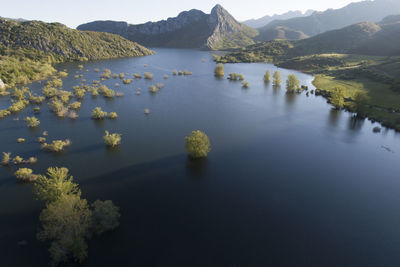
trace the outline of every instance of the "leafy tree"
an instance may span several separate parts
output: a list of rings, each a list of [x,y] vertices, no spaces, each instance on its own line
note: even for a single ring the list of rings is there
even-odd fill
[[[273,77],[273,85],[276,86],[281,86],[282,80],[281,76],[280,71],[275,71]]]
[[[32,128],[36,127],[40,125],[40,121],[35,117],[26,117],[25,120],[27,122],[27,126],[31,128]]]
[[[357,91],[354,95],[353,97],[352,110],[358,114],[356,115],[361,117],[365,116],[367,106],[367,102],[369,98],[366,92],[362,91]]]
[[[293,92],[299,89],[300,83],[300,82],[297,77],[293,74],[290,74],[288,77],[286,84],[286,88],[288,92]]]
[[[208,137],[205,133],[198,130],[194,131],[187,137],[184,139],[186,140],[185,147],[188,152],[190,157],[193,158],[199,158],[206,157],[208,152],[210,152],[210,142]]]
[[[3,158],[1,162],[2,163],[0,164],[5,166],[10,164],[11,158],[11,153],[9,153],[3,152]]]
[[[269,83],[271,80],[271,74],[269,70],[267,70],[264,76],[264,81],[265,83]]]
[[[46,202],[52,202],[57,200],[63,196],[70,195],[75,195],[80,196],[81,192],[77,184],[73,182],[73,177],[69,175],[69,170],[66,168],[48,168],[47,175],[39,175],[33,189],[36,196],[39,199]]]
[[[344,107],[344,89],[340,87],[335,87],[337,88],[334,88],[329,99],[331,104],[337,109],[340,109]]]
[[[223,77],[224,75],[224,66],[220,63],[218,64],[217,65],[214,72],[216,77]]]
[[[87,251],[88,247],[86,241],[86,237],[88,234],[91,223],[91,212],[87,203],[86,199],[81,199],[79,195],[73,194],[66,194],[61,196],[55,201],[47,203],[46,207],[41,213],[39,218],[42,224],[42,228],[37,235],[38,239],[42,241],[48,240],[52,241],[49,251],[51,255],[53,265],[57,265],[62,262],[65,262],[71,258],[81,263],[88,257]]]
[[[92,229],[93,233],[99,235],[107,231],[115,230],[119,225],[119,217],[120,219],[119,207],[115,206],[111,200],[101,201],[97,200],[91,205],[92,209]]]

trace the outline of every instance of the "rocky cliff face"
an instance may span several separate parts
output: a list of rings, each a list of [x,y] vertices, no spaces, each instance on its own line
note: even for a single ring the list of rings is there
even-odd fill
[[[212,9],[211,14],[206,14],[203,12],[195,9],[180,13],[177,17],[157,22],[150,22],[143,24],[135,25],[131,25],[125,22],[107,21],[96,21],[78,26],[79,30],[106,32],[118,34],[130,40],[135,41],[148,46],[163,47],[181,47],[192,48],[221,49],[237,47],[254,43],[252,37],[257,36],[257,31],[237,22],[222,6],[218,5]]]

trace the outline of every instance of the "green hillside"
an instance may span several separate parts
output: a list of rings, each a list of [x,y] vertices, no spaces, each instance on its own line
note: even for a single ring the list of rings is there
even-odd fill
[[[54,71],[50,64],[67,61],[80,61],[124,57],[143,56],[152,54],[152,51],[138,44],[125,39],[120,36],[106,33],[90,32],[84,32],[68,28],[64,25],[57,23],[50,24],[38,21],[31,21],[21,22],[13,20],[0,19],[0,79],[9,86],[26,83],[34,80],[41,79],[45,77]]]

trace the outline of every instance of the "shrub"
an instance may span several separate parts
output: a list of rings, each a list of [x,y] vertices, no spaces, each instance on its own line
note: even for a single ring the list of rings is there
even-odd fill
[[[229,80],[236,81],[243,81],[244,79],[244,75],[242,74],[234,73],[230,73],[228,77]]]
[[[32,128],[34,127],[38,127],[40,125],[40,121],[37,118],[33,117],[26,117],[25,120],[27,122],[27,126]]]
[[[183,75],[183,71],[178,71],[178,75],[181,76]]]
[[[79,65],[77,66],[79,69],[83,69],[85,67],[83,65]]]
[[[68,116],[70,119],[74,119],[74,120],[78,118],[79,116],[76,111],[70,111]]]
[[[144,78],[147,79],[151,80],[152,78],[153,80],[153,74],[149,73],[150,72],[145,72],[144,74]]]
[[[45,99],[44,97],[40,96],[36,96],[30,95],[29,98],[30,103],[34,104],[38,104],[38,105],[43,103]]]
[[[17,156],[13,159],[13,163],[16,165],[22,164],[24,161],[22,157],[18,156]]]
[[[112,73],[112,78],[114,79],[118,78],[118,74],[114,73],[113,75]]]
[[[105,112],[100,108],[102,107],[96,107],[92,112],[92,118],[96,120],[100,120],[104,119],[107,115],[107,112]]]
[[[175,70],[173,70],[173,75],[176,76],[177,75],[177,71]]]
[[[24,182],[32,182],[36,180],[37,180],[38,176],[34,174],[33,173],[32,169],[26,168],[19,168],[14,174],[19,181]]]
[[[78,88],[80,89],[75,89],[75,96],[77,99],[81,99],[84,98],[85,94],[86,94],[86,90],[84,89]]]
[[[58,71],[58,76],[61,78],[66,78],[68,75],[68,73],[64,71],[60,71],[59,73]]]
[[[42,92],[47,98],[51,98],[57,96],[58,96],[59,92],[59,90],[57,88],[45,86],[42,90]]]
[[[115,112],[111,112],[106,116],[110,119],[117,119],[118,117],[117,113]]]
[[[125,84],[130,84],[132,80],[130,79],[122,79],[122,82]]]
[[[17,141],[19,143],[24,143],[25,141],[25,139],[23,138],[18,138]]]
[[[164,76],[164,79],[168,79],[169,77],[166,73]]]
[[[185,138],[186,142],[185,147],[188,152],[189,156],[192,158],[197,158],[206,157],[208,152],[210,152],[210,142],[208,137],[204,132],[198,131],[193,131],[189,136]]]
[[[99,68],[95,68],[94,70],[95,72],[99,72],[100,71]]]
[[[271,80],[271,74],[269,70],[267,70],[264,76],[264,81],[265,83],[269,83]]]
[[[140,79],[143,77],[139,74],[135,73],[133,75],[135,79]]]
[[[8,109],[8,111],[12,113],[16,113],[20,111],[24,110],[29,103],[29,101],[25,100],[20,100],[18,101],[13,103]]]
[[[81,102],[76,101],[72,103],[67,107],[70,109],[76,110],[80,108],[81,106]]]
[[[101,78],[106,79],[110,79],[111,77],[111,70],[107,69],[103,70],[105,71],[100,75]]]
[[[189,71],[185,70],[184,71],[183,73],[186,77],[188,75],[192,75],[193,73]]]
[[[243,88],[247,88],[245,89],[249,88],[250,85],[249,82],[242,81],[242,84]]]
[[[119,83],[114,83],[116,84],[113,86],[118,87],[121,85]]]
[[[0,118],[4,118],[12,114],[11,113],[9,110],[8,110],[0,110]]]
[[[123,79],[125,77],[124,73],[120,73],[119,76],[120,79]]]
[[[156,87],[158,88],[156,89],[162,89],[164,86],[165,85],[161,83],[157,83]]]
[[[151,114],[150,113],[150,110],[147,108],[146,108],[144,113],[147,115]]]
[[[9,153],[3,152],[3,157],[1,162],[1,166],[2,165],[6,166],[10,164],[11,158],[11,153]]]
[[[38,137],[38,141],[41,145],[42,144],[46,142],[46,138],[44,137]]]
[[[106,134],[103,138],[105,142],[106,145],[109,146],[114,147],[120,145],[121,141],[121,135],[116,133],[111,134],[107,131],[105,131],[105,135]]]
[[[286,82],[286,88],[288,92],[294,92],[300,88],[300,82],[297,77],[293,74],[290,74]]]
[[[36,157],[30,157],[28,160],[24,161],[24,163],[29,164],[36,164],[38,160],[37,159]]]
[[[214,73],[216,77],[223,77],[224,75],[224,67],[220,62],[216,67]]]
[[[35,114],[40,113],[41,109],[40,107],[34,107],[33,109],[34,113],[37,113]]]
[[[122,92],[116,92],[115,95],[116,97],[120,97],[124,96],[124,93]]]
[[[109,98],[113,98],[115,94],[115,91],[111,89],[110,90],[107,86],[103,85],[99,87],[99,91],[104,97]]]
[[[153,85],[149,87],[149,89],[150,93],[154,94],[158,92],[159,89],[155,86]]]
[[[64,148],[69,146],[71,145],[71,141],[68,139],[64,140],[53,140],[51,144],[43,143],[42,145],[42,149],[46,151],[53,152],[59,152],[63,151]]]
[[[91,206],[93,210],[92,213],[92,230],[95,234],[99,235],[107,231],[115,230],[119,225],[119,217],[120,219],[119,207],[115,206],[112,201],[108,200],[104,201],[96,200]]]

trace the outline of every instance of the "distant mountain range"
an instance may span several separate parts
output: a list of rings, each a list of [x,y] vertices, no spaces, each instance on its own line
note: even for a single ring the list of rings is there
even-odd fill
[[[295,11],[291,11],[281,14],[277,14],[270,16],[268,15],[258,19],[252,19],[244,21],[243,23],[250,27],[255,28],[260,28],[275,20],[285,20],[298,17],[302,17],[311,15],[314,11],[315,10],[307,10],[307,11],[303,13],[302,11],[297,10]]]
[[[78,30],[107,32],[118,34],[130,40],[135,41],[147,46],[156,47],[200,48],[205,49],[221,49],[241,47],[255,43],[253,39],[258,33],[257,30],[251,28],[237,21],[220,5],[216,5],[208,15],[199,10],[191,10],[180,13],[177,17],[155,22],[149,22],[144,24],[132,25],[126,22],[106,21],[96,21],[81,25],[77,27]]]
[[[400,0],[376,0],[374,1],[365,1],[353,3],[339,9],[332,9],[322,12],[314,12],[312,15],[304,17],[298,17],[285,20],[276,20],[271,22],[267,25],[259,29],[260,34],[257,38],[258,41],[266,41],[276,39],[277,35],[270,35],[273,30],[277,31],[278,27],[285,32],[284,37],[287,39],[300,39],[305,37],[303,36],[314,36],[321,33],[336,29],[339,29],[353,24],[366,21],[377,22],[381,21],[385,16],[400,14]],[[297,36],[300,38],[289,38],[286,33],[294,32],[298,32]]]

